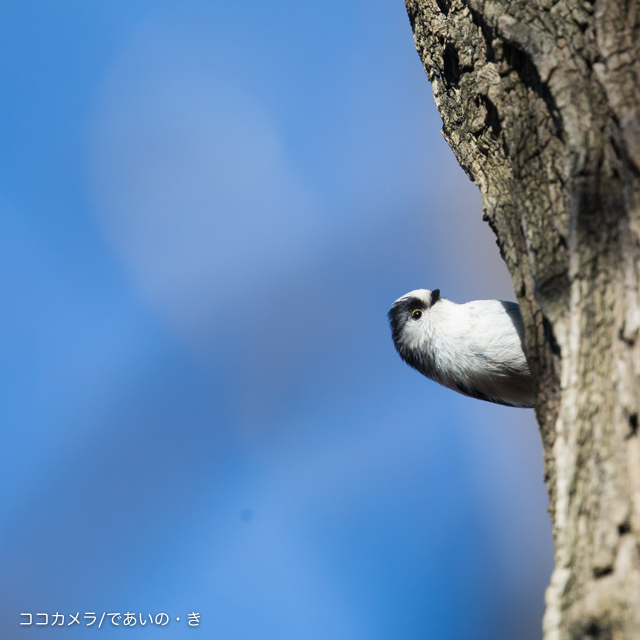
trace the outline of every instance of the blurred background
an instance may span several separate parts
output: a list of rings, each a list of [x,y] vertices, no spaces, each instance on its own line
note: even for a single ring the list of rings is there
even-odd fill
[[[0,323],[2,443],[0,449],[0,637],[5,638],[90,637],[85,612],[120,613],[119,628],[104,620],[100,636],[201,637],[231,640],[533,640],[541,637],[542,597],[553,565],[540,440],[532,411],[483,404],[438,387],[403,365],[393,348],[385,314],[394,299],[414,288],[441,288],[442,295],[458,302],[486,298],[514,299],[508,275],[482,214],[478,189],[465,177],[439,132],[440,123],[401,0],[256,1],[166,0],[58,1],[4,0],[0,13]],[[65,614],[64,627],[20,626],[22,612]],[[168,626],[122,627],[124,613],[170,615]],[[200,627],[186,625],[189,612],[200,613]],[[81,627],[67,624],[79,612]]]

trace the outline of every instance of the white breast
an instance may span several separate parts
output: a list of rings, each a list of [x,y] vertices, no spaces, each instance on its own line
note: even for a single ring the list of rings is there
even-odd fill
[[[533,406],[533,386],[523,347],[523,325],[518,305],[514,303],[491,300],[474,301],[460,306],[444,298],[434,305],[425,316],[421,333],[422,343],[420,347],[432,365],[432,378],[443,385],[467,395],[514,406]]]

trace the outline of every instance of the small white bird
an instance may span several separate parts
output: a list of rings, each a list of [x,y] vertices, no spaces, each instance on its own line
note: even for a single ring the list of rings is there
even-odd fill
[[[508,406],[530,408],[534,403],[533,382],[523,348],[524,327],[518,304],[496,300],[481,300],[458,304],[440,297],[440,290],[421,289],[410,292],[394,302],[388,314],[394,344],[401,358],[420,373],[444,386],[468,396]]]

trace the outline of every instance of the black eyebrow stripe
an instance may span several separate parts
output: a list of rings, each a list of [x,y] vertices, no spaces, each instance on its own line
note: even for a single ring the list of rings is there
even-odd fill
[[[395,310],[400,310],[402,309],[407,310],[412,309],[410,310],[419,309],[424,310],[427,308],[427,304],[419,298],[415,297],[408,298],[404,298],[396,302],[391,308]]]

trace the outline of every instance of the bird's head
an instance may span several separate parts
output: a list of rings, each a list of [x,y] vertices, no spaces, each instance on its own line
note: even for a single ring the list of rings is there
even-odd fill
[[[393,342],[401,356],[406,360],[409,352],[420,348],[422,344],[427,338],[426,324],[430,310],[440,299],[440,289],[431,290],[425,289],[420,289],[409,292],[394,302],[388,314],[388,318],[391,326]]]

